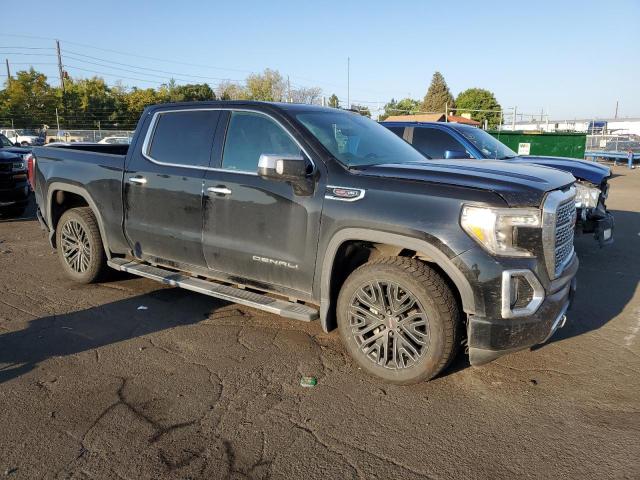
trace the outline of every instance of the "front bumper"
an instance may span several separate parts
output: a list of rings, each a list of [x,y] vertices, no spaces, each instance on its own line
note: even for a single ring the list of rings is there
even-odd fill
[[[468,333],[469,358],[472,365],[482,365],[511,352],[521,350],[546,341],[550,338],[557,329],[564,325],[565,314],[569,307],[576,287],[575,277],[579,263],[576,254],[567,266],[560,277],[549,283],[545,288],[545,297],[536,312],[529,316],[514,318],[489,318],[473,315],[469,316]]]
[[[29,200],[29,190],[27,181],[15,181],[13,176],[0,176],[0,207],[9,207],[26,205]]]
[[[612,244],[614,240],[614,226],[615,224],[613,216],[601,202],[596,208],[588,209],[578,209],[577,215],[578,221],[576,226],[584,233],[593,233],[594,237],[601,247]]]

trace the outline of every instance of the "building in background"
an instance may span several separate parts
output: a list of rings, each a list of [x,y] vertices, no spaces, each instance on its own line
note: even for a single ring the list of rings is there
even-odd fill
[[[505,122],[500,129],[504,130],[533,131],[558,132],[581,132],[591,134],[620,135],[636,135],[640,136],[640,118],[623,118],[595,119],[554,120],[537,120],[533,119],[524,121],[516,121],[515,123]]]
[[[443,122],[445,121],[464,124],[479,127],[481,124],[465,115],[461,116],[447,115],[445,120],[445,113],[430,113],[428,114],[400,115],[389,116],[384,120],[387,122]]]

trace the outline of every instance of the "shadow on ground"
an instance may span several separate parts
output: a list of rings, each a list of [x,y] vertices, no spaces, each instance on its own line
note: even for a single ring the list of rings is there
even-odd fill
[[[213,310],[227,303],[202,295],[195,295],[185,290],[162,288],[146,294],[100,306],[66,314],[43,317],[31,321],[26,329],[0,334],[0,364],[4,365],[0,370],[0,384],[33,370],[39,363],[53,357],[71,355],[164,330],[196,323],[207,318]],[[145,309],[139,309],[142,305]]]
[[[550,343],[581,335],[601,328],[620,314],[632,299],[640,281],[640,255],[638,251],[640,226],[640,213],[625,211],[612,211],[615,219],[614,241],[612,245],[600,249],[591,234],[577,235],[575,244],[580,263],[580,268],[577,276],[578,286],[571,310],[569,311],[567,325],[559,331],[550,339]]]

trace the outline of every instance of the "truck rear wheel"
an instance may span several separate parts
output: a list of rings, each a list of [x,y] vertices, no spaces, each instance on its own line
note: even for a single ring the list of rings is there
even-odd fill
[[[391,383],[408,384],[431,379],[443,370],[454,357],[457,350],[460,326],[459,309],[451,290],[437,272],[422,262],[414,259],[401,257],[382,257],[357,268],[347,279],[340,290],[337,306],[338,325],[340,334],[346,348],[362,369]]]
[[[56,231],[56,242],[58,255],[66,275],[76,282],[83,283],[91,283],[97,280],[106,268],[107,261],[98,225],[94,215],[89,207],[81,207],[67,210],[59,220]]]

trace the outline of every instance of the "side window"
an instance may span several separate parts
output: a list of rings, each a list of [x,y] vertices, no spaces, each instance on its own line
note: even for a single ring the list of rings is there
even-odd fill
[[[398,136],[398,137],[403,138],[404,132],[404,127],[388,127],[389,130]]]
[[[222,163],[222,168],[246,172],[256,172],[259,158],[262,154],[275,154],[300,155],[300,148],[280,125],[268,117],[257,113],[247,112],[232,112],[227,132]]]
[[[467,153],[465,147],[448,133],[434,128],[415,128],[414,130],[412,143],[414,147],[431,159],[444,159],[446,150],[463,152]]]
[[[147,154],[156,161],[187,166],[209,166],[213,137],[221,111],[212,110],[194,111],[193,111],[173,112],[162,113],[158,117]]]

